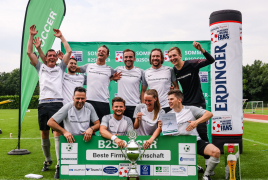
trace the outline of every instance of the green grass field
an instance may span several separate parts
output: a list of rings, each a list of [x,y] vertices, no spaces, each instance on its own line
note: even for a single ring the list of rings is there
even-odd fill
[[[36,174],[40,174],[44,176],[44,179],[53,179],[55,170],[56,161],[54,161],[49,171],[41,172],[43,165],[44,158],[41,148],[40,133],[38,129],[37,110],[35,109],[26,113],[25,118],[22,124],[21,143],[21,149],[28,149],[32,154],[19,156],[17,155],[6,155],[11,150],[17,148],[18,124],[18,110],[0,110],[0,128],[3,132],[0,136],[0,161],[1,159],[0,168],[0,179],[26,179],[24,176],[31,173]],[[268,124],[264,123],[259,123],[244,121],[244,125],[243,146],[244,150],[241,156],[241,175],[242,179],[268,179],[268,171],[266,171],[265,165],[268,161],[268,141],[267,134]],[[220,163],[215,170],[216,175],[211,177],[214,180],[224,180],[224,157],[222,154]],[[53,160],[56,160],[53,136],[51,132],[51,152]],[[198,157],[198,164],[205,168],[203,156]],[[13,134],[13,138],[9,138],[11,132]],[[200,174],[198,179],[202,179],[202,174]]]
[[[256,111],[253,113],[252,113],[252,109],[243,109],[243,112],[249,114],[256,114],[264,115],[268,115],[268,108],[263,108],[263,110],[262,112],[262,108],[256,108]]]

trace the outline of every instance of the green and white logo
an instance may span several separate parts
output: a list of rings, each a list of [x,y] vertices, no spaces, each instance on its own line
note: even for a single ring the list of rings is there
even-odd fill
[[[73,146],[70,144],[68,144],[66,148],[66,150],[70,152],[71,151],[72,151]]]
[[[162,172],[162,168],[163,167],[159,166],[154,167],[156,168],[156,172]]]
[[[190,146],[189,145],[185,145],[184,150],[186,151],[184,152],[189,152],[190,150]]]

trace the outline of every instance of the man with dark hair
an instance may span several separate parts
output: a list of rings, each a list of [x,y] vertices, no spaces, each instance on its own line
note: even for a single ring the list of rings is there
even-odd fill
[[[84,134],[84,139],[86,142],[90,140],[93,133],[99,129],[100,123],[99,119],[92,105],[88,103],[86,103],[86,90],[82,87],[76,87],[74,91],[73,102],[70,102],[66,104],[56,113],[50,118],[47,124],[49,126],[53,129],[63,134],[68,142],[70,143],[74,142],[74,138],[73,135],[77,135]],[[64,122],[64,128],[63,128],[58,124],[62,122]],[[90,122],[94,122],[94,126],[90,126]]]
[[[182,61],[182,57],[181,50],[177,47],[173,47],[169,49],[168,54],[170,61],[174,66],[173,69],[176,75],[177,80],[179,81],[182,88],[184,94],[184,98],[183,105],[189,105],[199,107],[205,109],[206,109],[206,104],[201,87],[201,85],[199,75],[199,69],[213,63],[215,61],[213,57],[206,51],[203,49],[199,42],[193,42],[193,47],[202,52],[206,59],[197,59],[185,61]],[[207,129],[206,122],[205,122],[203,123],[202,123],[197,126],[197,130],[202,140],[204,140],[208,142]],[[203,172],[205,171],[201,168],[203,167],[198,166],[198,170],[199,172]],[[204,156],[206,160],[207,165],[208,161],[209,156]]]
[[[174,89],[179,89],[178,83],[176,80],[175,74],[172,68],[167,66],[162,65],[164,61],[164,57],[163,53],[161,49],[156,48],[151,51],[149,58],[149,61],[152,66],[152,67],[145,70],[144,75],[143,84],[141,92],[142,97],[141,98],[142,103],[144,103],[143,99],[144,93],[149,85],[149,89],[153,89],[157,90],[161,107],[165,112],[167,112],[171,110],[168,105],[168,98],[167,93],[170,89],[171,82],[174,86]]]
[[[117,72],[121,73],[121,77],[117,82],[118,89],[118,93],[117,95],[118,97],[122,97],[126,102],[126,108],[124,112],[124,115],[132,119],[132,120],[134,124],[135,119],[133,118],[133,114],[137,105],[141,102],[140,87],[141,82],[144,77],[144,72],[143,70],[139,68],[134,66],[135,58],[135,53],[134,51],[129,49],[125,49],[123,52],[123,58],[125,66],[119,66],[114,70]]]
[[[109,66],[108,67],[105,63],[109,55],[109,48],[104,45],[100,47],[99,47],[97,51],[97,58],[96,63],[89,63],[85,65],[78,67],[77,66],[76,72],[88,73],[87,74],[87,102],[91,104],[94,108],[101,122],[102,117],[105,115],[110,114],[109,97],[109,89],[110,79],[112,76],[116,76],[119,74],[115,73],[114,69]]]
[[[183,99],[183,95],[180,90],[172,90],[168,92],[168,97],[170,108],[172,109],[169,113],[175,113],[176,117],[177,124],[179,131],[180,132],[176,135],[196,135],[197,137],[197,153],[202,156],[206,155],[210,156],[205,173],[204,172],[203,180],[211,180],[210,176],[213,174],[215,168],[220,161],[220,151],[217,147],[210,143],[201,139],[196,129],[198,125],[198,124],[203,123],[209,120],[213,115],[212,113],[201,108],[200,108],[193,106],[186,106],[182,105]]]
[[[59,29],[53,29],[55,33],[54,36],[60,38],[64,46],[66,53],[64,57],[62,62],[56,67],[56,61],[58,60],[57,53],[51,49],[47,52],[45,57],[42,51],[40,45],[37,49],[41,58],[42,56],[45,63],[39,62],[38,58],[33,52],[33,44],[42,44],[40,40],[34,37],[39,30],[35,31],[36,27],[34,24],[30,28],[30,35],[27,47],[27,54],[30,59],[31,63],[37,71],[39,76],[40,94],[39,99],[38,114],[39,128],[41,131],[41,137],[42,149],[45,156],[45,160],[44,165],[42,171],[46,171],[52,163],[50,152],[50,147],[49,132],[50,128],[47,124],[47,122],[51,116],[59,110],[63,105],[62,87],[63,75],[67,65],[69,62],[72,51],[69,45],[66,40]],[[58,164],[59,164],[59,153],[60,149],[59,144],[59,137],[61,134],[55,131],[53,132],[55,139],[55,146]],[[57,166],[57,170],[60,168]],[[60,125],[63,126],[63,124]]]
[[[103,117],[100,128],[100,133],[102,137],[113,140],[118,146],[122,147],[126,146],[125,145],[124,141],[118,138],[117,135],[126,135],[126,134],[129,130],[133,130],[133,124],[131,119],[130,118],[123,115],[124,112],[126,107],[125,106],[125,100],[120,97],[115,97],[112,101],[112,109],[114,113],[115,114],[110,114]]]

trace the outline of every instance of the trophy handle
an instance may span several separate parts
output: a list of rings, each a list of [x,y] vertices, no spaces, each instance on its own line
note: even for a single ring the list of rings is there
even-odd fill
[[[125,153],[123,151],[121,146],[120,149],[125,158],[126,161],[126,157],[127,157]]]
[[[144,152],[143,153],[139,155],[138,159],[142,160],[142,156],[144,155],[146,149],[143,148],[143,146],[139,146],[141,145],[137,143],[139,147],[144,149]]]

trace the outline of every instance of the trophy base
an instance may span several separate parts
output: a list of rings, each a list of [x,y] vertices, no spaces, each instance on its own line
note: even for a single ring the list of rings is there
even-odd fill
[[[139,176],[135,176],[137,177],[127,177],[127,180],[139,180]]]

